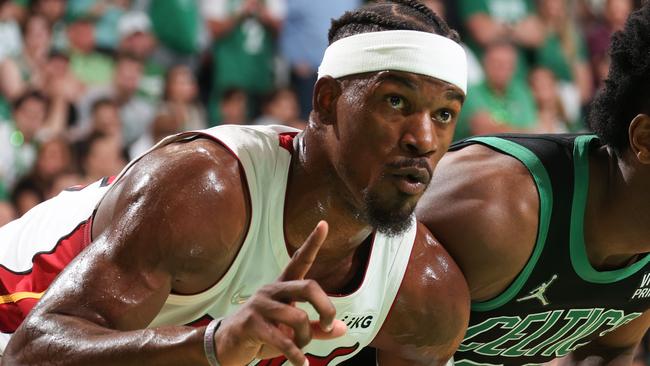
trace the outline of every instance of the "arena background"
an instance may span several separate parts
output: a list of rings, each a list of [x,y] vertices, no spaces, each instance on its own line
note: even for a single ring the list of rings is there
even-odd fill
[[[247,124],[284,124],[302,128],[308,119],[316,70],[326,45],[329,20],[363,4],[362,0],[0,0],[0,226],[18,217],[38,203],[53,196],[66,187],[86,184],[119,172],[126,162],[169,134],[228,123]],[[609,61],[607,50],[611,34],[622,27],[628,14],[640,4],[632,0],[432,0],[422,1],[444,17],[460,33],[470,57],[470,90],[456,130],[456,138],[492,132],[560,132],[589,130],[585,120],[591,99],[603,84]],[[644,342],[634,365],[650,365],[650,341]]]

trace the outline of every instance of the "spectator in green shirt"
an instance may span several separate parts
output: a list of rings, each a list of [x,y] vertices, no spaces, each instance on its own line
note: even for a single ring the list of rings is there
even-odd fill
[[[593,90],[588,60],[586,45],[583,37],[567,12],[565,0],[538,0],[538,12],[544,27],[545,38],[541,47],[537,49],[536,56],[537,64],[551,70],[560,83],[570,90],[578,99],[580,104],[584,105],[591,99]]]
[[[110,84],[113,76],[114,68],[114,63],[111,58],[95,50],[95,19],[88,17],[82,17],[74,20],[68,25],[67,34],[69,45],[70,65],[73,72],[78,79],[88,86],[104,86]]]
[[[537,113],[532,96],[528,87],[525,83],[514,77],[517,55],[514,46],[504,41],[500,41],[489,46],[485,52],[483,62],[485,74],[485,80],[474,87],[470,87],[456,131],[455,140],[473,135],[512,132],[529,132],[537,126]]]
[[[95,28],[95,41],[98,48],[111,51],[115,49],[119,40],[117,26],[119,19],[128,9],[130,0],[113,0],[109,1],[103,0],[67,0],[66,7],[67,16],[72,17],[89,16],[96,19]]]
[[[257,102],[274,88],[275,37],[281,28],[286,10],[285,3],[281,0],[214,0],[204,7],[204,11],[208,20],[208,25],[214,40],[212,49],[213,67],[214,76],[211,102],[220,100],[226,89],[235,88],[243,89],[250,99],[249,111],[256,111]],[[221,121],[221,116],[214,103],[211,107],[211,122]]]
[[[164,83],[165,67],[155,59],[154,55],[157,45],[157,40],[151,29],[152,25],[149,16],[143,12],[132,11],[125,14],[121,17],[118,26],[118,32],[120,37],[120,41],[118,47],[118,53],[124,53],[133,55],[141,60],[143,64],[143,72],[138,89],[138,93],[155,101],[161,99]]]
[[[31,10],[34,14],[38,14],[46,18],[50,26],[52,35],[52,45],[55,50],[60,51],[67,47],[66,26],[64,19],[66,12],[66,7],[67,5],[66,0],[32,0],[29,5]]]
[[[528,69],[524,49],[535,49],[542,44],[544,37],[542,25],[535,12],[534,0],[459,0],[459,11],[461,19],[467,31],[466,43],[481,58],[486,47],[496,41],[505,39],[511,42],[516,47],[517,55],[517,67],[516,75],[521,81],[525,81]]]

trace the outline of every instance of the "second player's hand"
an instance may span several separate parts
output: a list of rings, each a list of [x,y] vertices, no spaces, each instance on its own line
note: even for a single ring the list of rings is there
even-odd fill
[[[296,251],[277,281],[261,288],[235,313],[224,320],[215,337],[218,360],[223,366],[245,365],[257,358],[262,359],[271,358],[283,355],[294,365],[299,366],[308,365],[307,360],[301,349],[313,339],[330,339],[345,335],[346,327],[344,323],[335,319],[336,310],[325,292],[315,281],[304,279],[315,259],[319,250],[327,235],[328,227],[326,222],[321,221],[298,251]],[[296,301],[310,303],[319,314],[319,321],[310,321],[306,312],[293,306]]]

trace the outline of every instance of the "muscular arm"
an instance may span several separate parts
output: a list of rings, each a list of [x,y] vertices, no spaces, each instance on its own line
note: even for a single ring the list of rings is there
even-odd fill
[[[480,145],[474,145],[457,152],[447,153],[436,169],[432,182],[416,208],[417,218],[434,233],[461,269],[468,282],[472,301],[484,301],[493,298],[506,289],[527,262],[536,241],[539,200],[537,191],[528,170],[517,160]]]
[[[65,365],[150,365],[206,364],[202,343],[203,330],[180,326],[144,329],[156,315],[170,292],[190,293],[202,291],[216,282],[229,266],[243,237],[248,213],[237,161],[219,146],[204,139],[165,147],[143,158],[111,189],[98,209],[93,228],[94,241],[63,271],[15,334],[7,347],[3,362],[14,365],[34,364]]]
[[[643,315],[627,324],[595,340],[589,344],[578,349],[559,361],[559,366],[571,366],[575,365],[586,366],[631,366],[634,359],[635,351],[650,326],[650,311],[646,311]]]
[[[432,365],[444,365],[458,347],[466,330],[469,318],[469,293],[463,276],[453,260],[425,227],[420,224],[417,238],[410,259],[408,268],[397,296],[386,321],[373,344],[378,350],[377,357],[380,366]]]

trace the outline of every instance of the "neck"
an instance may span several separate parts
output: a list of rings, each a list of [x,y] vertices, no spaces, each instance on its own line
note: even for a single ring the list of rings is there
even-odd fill
[[[650,203],[647,199],[647,189],[643,183],[645,179],[642,171],[630,163],[631,159],[624,157],[628,153],[616,154],[611,149],[602,147],[591,153],[588,201],[585,216],[585,240],[588,257],[593,267],[602,270],[622,268],[634,261],[637,255],[650,252],[650,214],[647,209]]]
[[[327,221],[330,229],[328,235],[308,276],[317,279],[322,278],[333,288],[340,287],[346,282],[344,277],[354,275],[353,257],[356,251],[372,233],[372,228],[368,223],[361,220],[356,208],[346,199],[345,186],[338,180],[331,163],[321,148],[314,148],[314,146],[323,146],[319,133],[309,128],[295,138],[290,174],[287,185],[287,197],[293,197],[285,202],[285,236],[290,254],[299,248],[320,220]],[[328,284],[320,283],[326,288]]]

